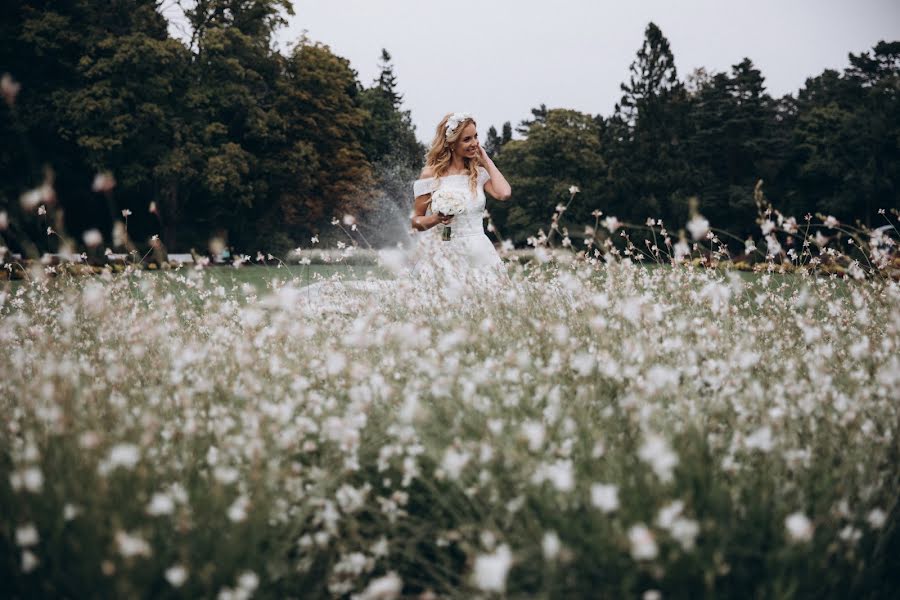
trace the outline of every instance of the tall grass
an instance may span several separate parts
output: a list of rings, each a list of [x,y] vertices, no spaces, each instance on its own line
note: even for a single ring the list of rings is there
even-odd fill
[[[0,576],[12,596],[218,597],[443,596],[495,595],[557,597],[886,597],[896,591],[900,309],[900,288],[891,279],[761,275],[751,279],[689,265],[647,270],[625,260],[551,262],[539,268],[519,267],[509,282],[487,294],[461,287],[453,293],[398,281],[373,295],[347,290],[333,301],[308,301],[295,274],[266,289],[217,280],[201,270],[31,280],[0,295],[0,409],[6,417],[0,436]]]

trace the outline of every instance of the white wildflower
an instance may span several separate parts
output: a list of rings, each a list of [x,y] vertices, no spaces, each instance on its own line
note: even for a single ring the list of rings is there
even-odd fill
[[[870,526],[874,529],[881,529],[885,524],[887,520],[887,515],[883,510],[879,508],[875,508],[868,513],[866,519]]]
[[[71,503],[65,503],[63,510],[64,521],[70,521],[77,517],[81,513],[81,509],[77,506]]]
[[[42,471],[37,466],[32,466],[25,469],[22,473],[22,483],[26,490],[33,493],[39,493],[42,491],[44,483],[44,479]]]
[[[558,557],[561,547],[561,543],[557,533],[553,531],[550,531],[545,533],[542,539],[542,552],[545,559],[552,561]]]
[[[513,560],[512,553],[507,545],[503,544],[490,554],[479,555],[475,560],[473,576],[474,583],[481,591],[502,593],[505,591],[507,575]]]
[[[116,181],[110,172],[103,172],[96,174],[92,184],[92,190],[95,192],[110,192],[116,186]]]
[[[591,485],[590,492],[592,505],[605,513],[609,513],[618,509],[620,505],[619,498],[619,490],[618,486],[611,484],[598,484]]]
[[[140,556],[149,557],[152,553],[150,546],[145,540],[138,535],[129,533],[124,531],[118,531],[115,535],[116,543],[120,554],[126,558],[130,558]]]
[[[394,600],[399,597],[403,586],[402,580],[396,572],[390,571],[386,575],[372,580],[361,594],[353,597],[353,600]]]
[[[774,444],[772,434],[772,429],[768,426],[762,426],[744,440],[744,445],[749,450],[759,450],[763,452],[768,452],[772,449]]]
[[[249,499],[245,496],[238,496],[229,507],[227,511],[227,517],[233,522],[239,523],[247,519],[247,511],[249,507]]]
[[[29,523],[24,525],[17,527],[15,533],[16,544],[20,547],[29,547],[37,545],[39,541],[39,536],[37,528],[31,523]]]
[[[604,227],[611,233],[613,233],[623,225],[616,217],[612,216],[608,216],[599,223]]]
[[[169,584],[176,588],[181,587],[187,579],[188,575],[187,569],[184,566],[177,564],[166,569],[165,573],[165,577]]]
[[[525,421],[521,427],[522,435],[527,441],[528,447],[531,452],[537,452],[543,447],[545,436],[545,428],[542,422],[534,421]]]
[[[37,557],[34,553],[29,550],[24,550],[22,553],[22,572],[27,574],[33,571],[39,565],[39,561]]]
[[[470,453],[463,451],[459,451],[450,446],[445,452],[441,466],[444,471],[450,479],[455,480],[459,478],[462,471],[471,458]]]
[[[175,505],[173,499],[167,494],[156,492],[152,497],[146,509],[147,514],[154,516],[168,515],[174,513]]]
[[[106,475],[114,470],[118,468],[131,469],[136,465],[140,458],[140,449],[136,445],[129,443],[121,443],[112,447],[109,452],[107,459],[99,465],[98,470],[101,475]]]
[[[664,482],[668,482],[672,480],[674,467],[678,464],[679,460],[677,455],[666,440],[660,436],[651,434],[645,440],[638,452],[639,458],[650,465],[655,474]]]
[[[788,535],[790,541],[795,542],[807,542],[811,540],[813,536],[814,530],[813,526],[809,519],[801,512],[795,512],[785,518],[785,525]]]
[[[83,240],[86,246],[93,248],[100,246],[103,242],[103,237],[99,230],[95,229],[91,229],[84,232],[83,236]]]
[[[362,508],[365,504],[367,495],[370,490],[370,486],[368,484],[358,489],[348,484],[343,484],[337,491],[335,496],[339,506],[344,513],[349,514],[356,512]]]
[[[676,500],[661,508],[657,516],[656,523],[658,526],[664,529],[669,529],[682,512],[684,507],[684,502],[680,500]]]
[[[682,547],[685,551],[689,551],[694,548],[696,538],[700,530],[699,524],[696,520],[680,517],[674,520],[669,530],[670,534]]]
[[[686,226],[692,237],[696,241],[704,238],[709,230],[709,224],[708,220],[698,214],[693,217],[687,224]]]
[[[690,246],[683,240],[679,240],[673,247],[674,260],[677,262],[682,262],[685,258],[689,256],[691,252]]]
[[[244,571],[238,578],[238,588],[242,590],[248,594],[252,594],[259,586],[259,578],[257,574],[251,571]]]
[[[561,492],[568,492],[574,489],[574,471],[572,461],[567,459],[562,459],[551,463],[541,463],[537,468],[532,478],[532,483],[538,485],[548,480],[554,488]]]
[[[628,529],[628,537],[630,544],[632,557],[636,560],[654,560],[658,554],[658,547],[651,531],[644,524],[637,524]]]

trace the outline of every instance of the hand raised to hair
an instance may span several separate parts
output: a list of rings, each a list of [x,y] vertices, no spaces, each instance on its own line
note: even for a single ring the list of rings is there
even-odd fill
[[[484,148],[479,141],[477,146],[478,150],[478,154],[480,158],[482,163],[486,165],[492,162],[489,156]]]

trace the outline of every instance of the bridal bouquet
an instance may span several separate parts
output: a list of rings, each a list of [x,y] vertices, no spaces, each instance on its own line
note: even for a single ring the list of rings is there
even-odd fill
[[[467,198],[463,192],[459,190],[449,190],[439,189],[432,194],[431,201],[431,209],[433,213],[455,216],[463,213],[466,209]],[[450,239],[451,231],[451,226],[445,226],[442,235],[442,239],[447,242]]]

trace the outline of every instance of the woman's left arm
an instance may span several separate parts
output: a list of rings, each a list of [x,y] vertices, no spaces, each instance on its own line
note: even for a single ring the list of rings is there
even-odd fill
[[[510,185],[483,148],[479,142],[478,147],[482,164],[484,165],[490,176],[490,180],[485,183],[484,188],[486,192],[499,201],[507,201],[511,196],[511,187]]]

